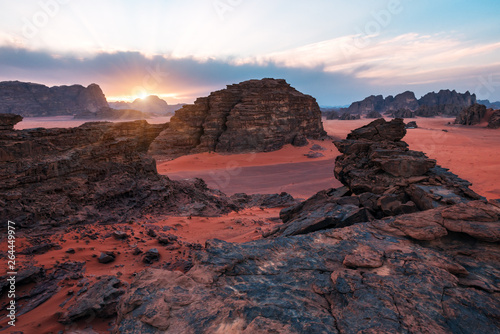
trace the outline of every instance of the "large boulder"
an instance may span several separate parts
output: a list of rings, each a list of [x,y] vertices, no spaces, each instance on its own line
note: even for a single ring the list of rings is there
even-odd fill
[[[13,129],[15,125],[23,120],[23,117],[19,115],[13,114],[0,114],[0,131],[3,130],[13,130]]]
[[[318,139],[326,134],[323,128],[319,106],[313,97],[300,93],[283,80],[268,79],[246,81],[238,84],[229,85],[226,89],[214,92],[207,97],[197,99],[193,105],[187,105],[176,111],[170,122],[169,128],[165,129],[151,145],[150,153],[161,156],[172,157],[193,153],[210,152],[237,153],[251,151],[271,151],[279,149],[286,144],[293,144],[297,137],[304,138]]]

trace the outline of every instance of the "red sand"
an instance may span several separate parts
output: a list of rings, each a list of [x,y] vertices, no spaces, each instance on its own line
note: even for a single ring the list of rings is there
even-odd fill
[[[158,172],[167,175],[173,179],[200,177],[204,179],[210,187],[219,189],[230,195],[237,192],[254,193],[273,193],[285,191],[299,198],[306,198],[323,189],[340,186],[340,182],[333,177],[334,159],[340,153],[330,141],[312,141],[307,147],[299,148],[288,145],[277,152],[229,155],[206,153],[186,156],[170,161],[158,161]],[[487,198],[500,198],[500,157],[495,154],[500,146],[500,130],[487,129],[483,126],[467,127],[447,124],[454,122],[453,118],[416,118],[419,129],[409,129],[404,140],[409,144],[411,149],[425,152],[431,158],[436,159],[438,164],[449,169],[459,176],[473,183],[472,189]],[[367,124],[373,120],[362,119],[351,121],[324,121],[324,126],[329,135],[337,139],[344,139],[351,130]],[[310,159],[303,156],[314,142],[325,147],[324,158]]]
[[[95,240],[88,237],[82,238],[81,233],[75,230],[79,227],[71,227],[65,230],[61,229],[54,235],[44,238],[61,246],[59,250],[52,250],[40,255],[17,255],[17,263],[21,269],[30,266],[43,266],[50,272],[56,263],[69,261],[86,262],[84,277],[94,282],[97,276],[108,275],[119,275],[120,279],[130,283],[134,273],[139,272],[148,267],[159,268],[167,263],[174,263],[179,260],[189,260],[192,249],[183,244],[180,248],[172,249],[160,245],[156,239],[147,235],[148,224],[137,223],[102,226],[96,225],[85,226],[82,230],[90,234],[96,233],[100,236]],[[176,235],[183,243],[198,243],[204,246],[206,240],[215,238],[231,242],[245,242],[262,238],[262,233],[271,230],[278,222],[279,209],[262,209],[254,208],[220,217],[209,218],[197,217],[170,217],[153,225],[167,226],[173,229],[162,233]],[[59,292],[41,306],[28,313],[17,318],[15,330],[27,333],[56,333],[61,330],[69,331],[85,329],[89,323],[85,320],[69,327],[58,323],[58,313],[63,310],[58,306],[69,298],[68,291],[72,290],[76,292],[82,288],[76,286],[78,279],[61,282]],[[156,247],[160,253],[160,261],[148,266],[141,261],[142,255],[132,256],[132,246],[136,244],[143,252]],[[107,251],[117,252],[116,260],[108,264],[100,264],[95,256]],[[18,252],[31,245],[29,239],[33,237],[19,233],[16,240],[16,251]],[[91,321],[92,328],[99,333],[107,333],[110,320],[96,320]],[[111,234],[115,229],[127,232],[131,237],[127,240],[116,240]],[[0,329],[7,325],[5,307],[0,312]],[[20,288],[15,292],[19,295],[28,291],[34,286],[31,284]],[[2,239],[0,251],[7,251],[7,241]],[[0,305],[5,305],[9,301],[5,293],[0,300]],[[70,247],[76,250],[75,254],[65,253]],[[1,277],[6,274],[5,265],[0,273]]]

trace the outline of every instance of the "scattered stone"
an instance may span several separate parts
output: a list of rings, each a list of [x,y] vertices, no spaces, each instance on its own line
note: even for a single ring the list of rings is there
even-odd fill
[[[113,237],[118,240],[124,240],[128,238],[129,238],[129,236],[126,232],[122,231],[114,231],[113,233]]]
[[[75,254],[75,250],[72,248],[70,248],[66,250],[66,253],[71,254]]]
[[[310,150],[313,151],[326,151],[326,148],[323,147],[317,144],[315,144],[311,146]]]
[[[324,157],[324,154],[323,154],[319,152],[315,152],[311,151],[306,154],[303,155],[305,156],[312,159]]]
[[[143,262],[146,264],[151,264],[154,262],[159,261],[160,257],[160,255],[158,249],[154,248],[150,249],[144,253],[143,258]]]
[[[107,264],[108,263],[114,262],[116,258],[116,255],[113,253],[115,252],[101,252],[101,253],[98,259],[99,263]]]
[[[416,122],[417,121],[411,121],[407,123],[405,127],[407,129],[414,129],[418,128],[418,126]]]

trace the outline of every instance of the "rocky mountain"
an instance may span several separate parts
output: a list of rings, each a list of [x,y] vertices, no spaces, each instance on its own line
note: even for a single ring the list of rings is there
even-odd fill
[[[500,109],[500,101],[495,102],[491,102],[488,100],[477,100],[478,105],[479,104],[482,104],[486,106],[488,108],[496,109]]]
[[[468,183],[440,167],[422,153],[409,150],[402,140],[406,130],[401,119],[388,122],[381,119],[351,133],[346,140],[335,142],[343,154],[336,160],[335,175],[346,185],[341,188],[324,190],[306,201],[282,210],[280,217],[285,222],[265,239],[241,244],[229,243],[215,239],[207,241],[205,249],[196,253],[192,268],[185,273],[158,269],[148,269],[138,274],[118,303],[115,333],[340,333],[494,333],[500,326],[499,276],[500,272],[500,200],[487,202],[468,188]]]
[[[181,108],[185,104],[180,104],[170,105],[164,100],[155,95],[151,95],[147,97],[142,99],[138,98],[132,102],[119,101],[115,102],[109,102],[110,107],[116,109],[129,109],[136,110],[140,111],[144,113],[156,115],[173,115],[175,111]]]
[[[463,94],[448,90],[442,90],[437,93],[433,92],[425,95],[417,100],[413,92],[408,91],[394,96],[389,96],[385,98],[381,95],[376,96],[372,95],[361,101],[352,103],[345,111],[351,114],[365,115],[371,112],[376,112],[390,114],[396,117],[409,116],[412,111],[416,116],[429,117],[440,115],[458,115],[463,109],[476,103],[476,96],[467,92]]]
[[[186,105],[175,113],[170,122],[170,126],[161,133],[151,145],[150,154],[174,157],[186,154],[212,151],[236,153],[251,151],[271,151],[279,149],[285,144],[306,145],[306,138],[318,139],[326,134],[323,128],[319,106],[314,98],[299,92],[288,84],[285,80],[275,79],[263,79],[246,81],[238,84],[230,85],[225,89],[211,93],[208,97],[198,98],[193,105]]]
[[[104,95],[101,89],[98,85],[94,84],[84,87],[80,85],[48,87],[44,85],[15,81],[0,82],[0,113],[5,113],[18,114],[25,117],[44,116],[75,115],[82,113],[95,112],[103,108],[107,108],[108,104]]]

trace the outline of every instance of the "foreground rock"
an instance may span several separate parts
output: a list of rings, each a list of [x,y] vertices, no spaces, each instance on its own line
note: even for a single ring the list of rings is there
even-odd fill
[[[169,128],[165,129],[151,145],[150,153],[167,157],[175,157],[191,153],[210,152],[216,152],[237,153],[249,151],[271,151],[279,149],[286,144],[292,144],[300,146],[307,145],[306,138],[317,139],[325,135],[321,120],[321,112],[315,99],[310,96],[302,94],[287,84],[285,80],[265,79],[261,80],[252,80],[228,86],[223,90],[217,91],[204,98],[197,99],[193,105],[187,105],[180,109],[171,120]]]
[[[494,241],[499,241],[500,207],[480,201],[466,203],[338,229],[330,230],[289,238],[268,239],[242,244],[231,244],[215,240],[207,242],[206,252],[198,253],[194,266],[187,274],[160,270],[148,270],[139,274],[119,304],[115,333],[263,333],[353,333],[366,332],[389,333],[423,332],[434,333],[495,333],[500,325],[499,277],[500,273],[500,249]]]
[[[43,116],[73,115],[82,113],[95,112],[103,108],[107,108],[108,104],[104,95],[101,89],[98,85],[94,84],[84,87],[80,85],[48,87],[44,85],[15,81],[0,82],[0,113],[18,114],[26,117]]]
[[[157,173],[155,160],[146,154],[150,144],[163,129],[165,125],[151,125],[144,121],[120,123],[87,123],[77,128],[61,129],[37,129],[0,132],[0,202],[3,208],[0,212],[1,224],[6,224],[7,220],[15,221],[18,227],[53,226],[68,224],[102,222],[123,222],[139,219],[148,213],[157,216],[172,214],[181,215],[202,215],[211,216],[230,211],[236,207],[226,196],[217,191],[209,190],[203,180],[185,181],[173,181]]]

